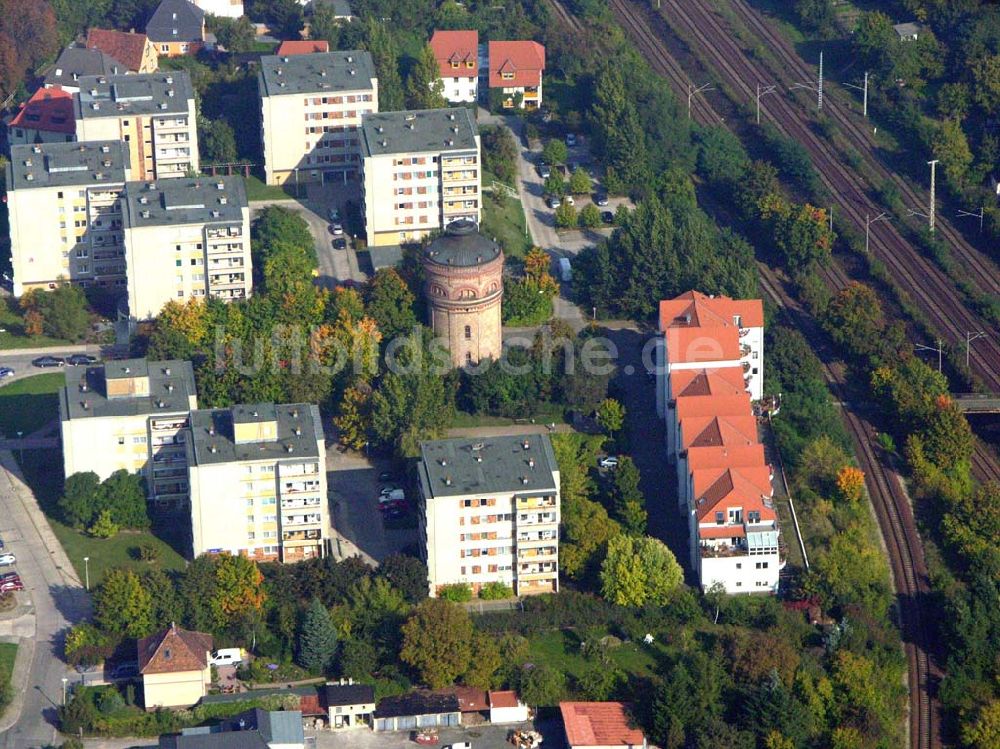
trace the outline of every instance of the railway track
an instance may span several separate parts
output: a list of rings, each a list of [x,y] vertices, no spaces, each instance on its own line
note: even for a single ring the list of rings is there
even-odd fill
[[[992,330],[994,335],[980,341],[984,344],[973,348],[971,359],[973,370],[991,389],[1000,391],[1000,341],[995,330],[965,306],[948,278],[934,265],[913,248],[891,223],[879,222],[871,226],[871,245],[874,256],[885,265],[903,291],[918,304],[934,329],[948,341],[964,341],[966,330]],[[665,15],[672,26],[694,42],[720,75],[730,90],[749,96],[752,92],[748,81],[767,80],[768,75],[747,58],[731,36],[702,0],[668,0],[664,0]],[[864,182],[831,155],[823,142],[800,118],[796,106],[783,97],[772,97],[767,105],[768,116],[781,133],[799,142],[809,151],[821,181],[832,196],[841,216],[848,216],[857,226],[864,227],[867,216],[875,216],[881,211],[868,201]],[[629,12],[635,13],[635,5],[629,5]]]
[[[837,96],[824,96],[824,111],[858,147],[858,152],[879,178],[896,186],[904,200],[911,208],[925,207],[927,198],[906,179],[886,167],[874,152],[875,140],[870,128],[860,122],[857,115]],[[783,35],[776,31],[767,21],[763,14],[752,7],[744,0],[730,0],[729,4],[749,30],[766,42],[770,52],[779,58],[780,65],[771,72],[787,87],[792,83],[811,80],[816,72],[806,64]],[[987,294],[1000,294],[1000,268],[995,261],[970,243],[950,221],[939,213],[936,222],[936,232],[954,248],[954,254],[968,274],[969,279],[978,290]]]

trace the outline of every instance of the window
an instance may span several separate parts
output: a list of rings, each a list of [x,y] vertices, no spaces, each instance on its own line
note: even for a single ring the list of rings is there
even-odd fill
[[[742,563],[737,562],[735,566],[738,570],[742,569]]]
[[[254,504],[254,499],[252,498],[247,498],[246,501],[246,506],[252,508]]]
[[[247,541],[251,541],[255,540],[255,533],[253,532],[248,532],[247,535]]]
[[[64,195],[65,194],[61,191],[60,190],[57,194],[57,196],[59,199],[63,199]]]
[[[119,436],[117,439],[119,445],[124,445],[125,443],[125,439],[123,436]]]
[[[133,444],[146,444],[147,440],[148,439],[144,436],[135,436],[137,437],[133,437]]]
[[[180,267],[183,265],[183,261],[181,259],[177,259],[175,262],[176,267]],[[176,249],[180,249],[179,247]]]
[[[466,340],[471,340],[472,337],[471,326],[466,325],[464,328],[464,335]]]
[[[715,521],[717,525],[724,525],[724,513],[721,511],[717,511],[715,514]]]
[[[738,581],[735,583],[736,587],[742,587],[742,582],[740,581]]]
[[[472,354],[471,352],[466,352],[465,357],[466,364],[472,364],[473,359]]]
[[[453,69],[457,69],[460,67],[460,63],[456,61],[452,61],[451,66]]]

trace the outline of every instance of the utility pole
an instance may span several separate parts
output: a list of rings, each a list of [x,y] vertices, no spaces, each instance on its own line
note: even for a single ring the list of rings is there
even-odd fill
[[[818,93],[817,107],[818,111],[822,111],[823,99],[823,51],[820,52],[819,63],[818,85],[817,89]]]
[[[958,217],[971,217],[979,219],[979,230],[982,234],[984,219],[984,209],[982,206],[978,212],[968,212],[960,209],[957,214]]]
[[[846,83],[842,84],[846,87],[852,88],[863,92],[863,114],[866,119],[868,116],[868,93],[869,75],[868,71],[865,71],[864,76],[864,82],[863,86],[858,86],[854,84]]]
[[[929,231],[934,234],[935,228],[935,213],[936,173],[936,165],[939,161],[937,159],[927,162],[931,167],[930,195],[929,214],[928,212],[929,224]]]
[[[921,344],[915,344],[915,350],[920,351],[922,350],[934,352],[938,353],[938,372],[941,373],[942,369],[942,354],[943,350],[942,341],[940,338],[936,340],[937,347],[928,346]]]
[[[969,369],[970,363],[971,342],[986,335],[985,331],[966,331],[966,368]]]
[[[701,86],[696,88],[691,84],[688,84],[688,96],[687,100],[688,118],[690,121],[692,110],[692,99],[694,95],[704,92],[715,90],[710,83],[706,83]]]
[[[756,124],[760,126],[760,118],[761,110],[760,105],[761,97],[767,94],[774,93],[776,88],[774,85],[763,87],[758,82],[756,89]]]
[[[832,234],[833,230],[833,217],[834,207],[832,204],[829,208],[829,230]]]
[[[882,212],[873,219],[870,217],[870,213],[866,213],[865,234],[865,252],[867,256],[870,251],[870,226],[879,221],[889,221],[892,219],[887,216],[886,212]]]

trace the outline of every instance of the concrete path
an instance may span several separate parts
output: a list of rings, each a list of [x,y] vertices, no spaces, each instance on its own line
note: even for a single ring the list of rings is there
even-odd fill
[[[63,639],[68,628],[89,615],[91,601],[26,483],[10,451],[0,451],[0,506],[4,507],[0,521],[0,536],[18,559],[16,567],[26,586],[26,591],[17,594],[23,601],[30,600],[32,610],[1,626],[5,636],[18,638],[19,648],[14,677],[15,701],[0,719],[0,749],[27,749],[52,743],[56,736],[57,709],[62,700],[63,677],[75,682],[76,677],[61,660]]]

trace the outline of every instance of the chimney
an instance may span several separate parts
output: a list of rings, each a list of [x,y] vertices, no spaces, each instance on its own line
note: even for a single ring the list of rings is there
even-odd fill
[[[218,448],[217,447],[214,443],[210,445],[209,450],[210,452],[214,454],[218,452]]]

